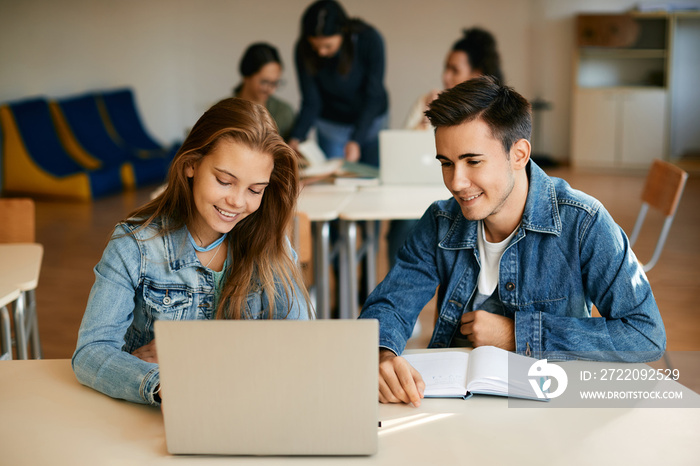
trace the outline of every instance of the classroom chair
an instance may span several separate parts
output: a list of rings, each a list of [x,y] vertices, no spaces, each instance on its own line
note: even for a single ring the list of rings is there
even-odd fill
[[[664,222],[657,240],[651,259],[642,265],[644,272],[648,272],[656,265],[664,246],[688,177],[688,173],[672,163],[655,159],[650,168],[641,196],[642,204],[630,238],[630,244],[633,248],[638,238],[650,207],[664,215]],[[673,367],[667,352],[664,352],[664,360],[669,370]]]
[[[648,272],[656,265],[664,246],[688,177],[688,173],[677,166],[665,161],[655,159],[651,165],[641,197],[642,204],[630,238],[630,246],[633,247],[638,238],[650,207],[664,215],[664,222],[655,246],[651,259],[643,265],[643,271]]]
[[[312,250],[311,227],[310,219],[306,213],[302,212],[297,212],[294,217],[292,229],[292,244],[298,256],[298,260],[300,264],[309,263],[312,259]]]
[[[307,214],[303,212],[297,212],[292,222],[291,229],[289,236],[293,247],[297,254],[297,260],[301,268],[305,283],[309,289],[312,298],[312,302],[315,309],[315,302],[313,290],[313,277],[312,268],[313,253],[311,227],[311,223]]]

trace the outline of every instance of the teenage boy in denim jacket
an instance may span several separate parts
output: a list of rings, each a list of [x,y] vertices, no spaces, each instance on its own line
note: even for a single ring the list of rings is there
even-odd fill
[[[420,404],[424,387],[420,374],[400,356],[420,312],[438,288],[438,317],[429,347],[476,346],[491,345],[537,358],[570,359],[574,358],[625,361],[648,361],[660,358],[666,347],[665,330],[647,278],[631,249],[627,237],[598,200],[571,188],[565,181],[547,176],[530,158],[531,111],[529,103],[511,88],[502,87],[488,77],[469,80],[439,95],[426,113],[435,129],[437,158],[441,162],[445,186],[454,194],[451,199],[433,203],[399,252],[396,264],[366,302],[360,318],[377,318],[380,323],[380,364],[379,401]],[[597,307],[603,318],[591,318],[592,304]]]

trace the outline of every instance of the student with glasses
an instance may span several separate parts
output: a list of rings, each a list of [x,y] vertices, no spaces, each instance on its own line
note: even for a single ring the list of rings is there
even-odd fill
[[[234,88],[233,96],[264,105],[277,124],[281,136],[287,140],[295,119],[295,112],[288,103],[274,96],[275,91],[284,85],[284,80],[282,80],[283,65],[276,48],[266,43],[254,43],[247,48],[239,64],[239,70],[243,80]]]

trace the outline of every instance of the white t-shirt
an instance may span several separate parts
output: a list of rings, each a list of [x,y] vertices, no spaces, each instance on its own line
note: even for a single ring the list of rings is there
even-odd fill
[[[515,235],[518,228],[516,227],[510,235],[502,241],[497,243],[492,243],[486,240],[483,221],[478,221],[478,236],[477,243],[481,264],[481,268],[478,280],[477,295],[475,298],[473,309],[478,309],[480,304],[493,294],[499,282],[499,266],[501,257],[511,240]],[[482,295],[482,300],[478,295]]]
[[[483,221],[479,221],[478,225],[477,240],[477,246],[479,253],[481,267],[476,290],[471,301],[467,307],[467,312],[477,310],[484,310],[502,315],[503,310],[503,306],[497,293],[497,287],[499,280],[499,264],[503,253],[518,230],[517,226],[514,230],[507,238],[500,242],[496,243],[491,243],[486,240]],[[460,347],[471,346],[471,344],[466,336],[462,335],[459,330],[453,335],[450,346],[455,347]]]

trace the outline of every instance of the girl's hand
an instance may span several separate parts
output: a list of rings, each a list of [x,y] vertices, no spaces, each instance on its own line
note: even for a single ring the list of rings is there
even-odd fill
[[[158,360],[156,351],[155,340],[152,340],[151,342],[141,347],[134,350],[131,354],[147,362],[158,363]]]

